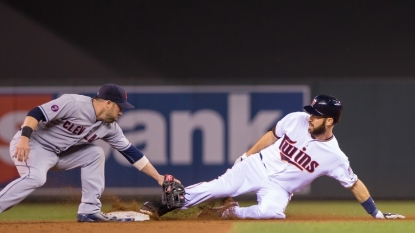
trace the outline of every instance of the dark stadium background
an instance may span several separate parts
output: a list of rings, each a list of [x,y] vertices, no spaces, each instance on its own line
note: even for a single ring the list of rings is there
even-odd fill
[[[331,94],[341,99],[345,106],[342,123],[336,126],[335,132],[341,147],[351,160],[354,170],[367,185],[375,197],[388,199],[393,198],[415,198],[415,184],[413,164],[415,164],[414,122],[415,58],[415,1],[216,1],[97,1],[28,1],[0,0],[0,87],[40,86],[97,86],[107,82],[115,82],[121,85],[157,86],[162,85],[308,85],[311,89],[311,97],[319,93]],[[322,177],[313,184],[313,197],[349,198],[351,194],[335,182]]]

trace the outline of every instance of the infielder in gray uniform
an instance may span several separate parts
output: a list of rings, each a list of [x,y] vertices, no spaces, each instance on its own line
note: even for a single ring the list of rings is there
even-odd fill
[[[67,170],[81,167],[82,191],[82,199],[78,211],[77,220],[81,222],[113,221],[117,218],[110,218],[100,211],[101,207],[100,198],[105,186],[104,173],[105,158],[103,149],[91,142],[100,139],[104,140],[121,153],[136,168],[153,178],[161,185],[164,179],[153,166],[142,152],[132,145],[124,135],[116,121],[122,114],[123,108],[134,108],[134,106],[127,102],[127,92],[116,84],[105,84],[100,89],[95,98],[74,94],[65,94],[58,98],[32,109],[24,120],[21,130],[16,133],[10,144],[10,154],[21,177],[8,184],[0,193],[0,213],[9,209],[19,203],[36,189],[42,186],[46,181],[48,171],[52,168],[60,170]]]

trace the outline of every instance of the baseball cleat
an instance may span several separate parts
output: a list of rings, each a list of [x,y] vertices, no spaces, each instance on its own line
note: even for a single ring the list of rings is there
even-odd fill
[[[115,216],[111,217],[109,217],[105,214],[101,212],[96,212],[98,213],[88,214],[77,214],[77,221],[80,222],[104,222],[117,221],[117,219]]]
[[[160,203],[153,201],[147,201],[149,202],[145,202],[138,212],[149,215],[151,219],[157,219],[159,218],[158,214],[158,210],[160,207]]]
[[[224,219],[231,218],[235,218],[234,212],[234,208],[240,205],[235,201],[231,198],[229,197],[222,200],[222,205],[218,207],[205,208],[198,214],[197,218],[214,219],[221,219],[226,218]]]
[[[145,202],[138,212],[149,215],[151,219],[156,220],[157,220],[162,216],[173,210],[168,208],[167,205],[164,205],[156,201],[147,201],[149,202]]]

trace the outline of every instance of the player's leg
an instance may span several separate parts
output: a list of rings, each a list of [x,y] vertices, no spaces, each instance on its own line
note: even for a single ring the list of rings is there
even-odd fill
[[[14,163],[19,173],[20,177],[7,185],[0,193],[0,213],[10,208],[19,203],[36,189],[42,186],[46,181],[48,170],[55,165],[59,158],[52,152],[45,150],[35,141],[31,140],[29,143],[30,148],[29,159],[25,162],[19,162],[17,158],[13,158],[16,146],[20,137],[20,133],[18,133],[12,140],[10,144],[10,154]]]
[[[267,179],[262,183],[263,187],[257,193],[258,205],[254,205],[249,207],[234,207],[233,212],[238,218],[245,219],[285,219],[285,210],[292,195],[288,193],[285,190],[275,183]]]
[[[182,209],[186,209],[208,200],[224,197],[233,197],[252,191],[257,191],[262,187],[260,183],[264,180],[267,180],[267,175],[266,170],[258,154],[255,154],[250,156],[245,160],[229,169],[221,176],[209,182],[202,182],[185,188],[186,196],[185,194],[186,204]]]
[[[54,169],[61,170],[70,170],[79,167],[81,168],[82,196],[81,203],[78,210],[78,214],[91,214],[99,212],[101,209],[101,205],[100,198],[105,186],[104,168],[105,162],[105,156],[102,148],[93,144],[86,144],[84,145],[73,146],[63,153],[60,156],[59,160]]]

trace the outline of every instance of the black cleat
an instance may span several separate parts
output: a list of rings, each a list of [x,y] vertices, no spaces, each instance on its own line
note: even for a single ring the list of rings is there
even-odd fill
[[[158,220],[159,220],[160,217],[174,210],[175,209],[170,209],[166,206],[168,205],[163,205],[160,203],[156,201],[147,201],[149,202],[145,202],[138,212],[149,215],[151,219]]]

